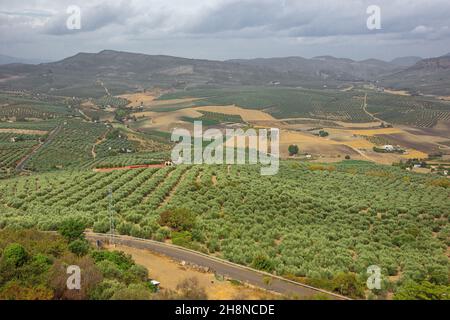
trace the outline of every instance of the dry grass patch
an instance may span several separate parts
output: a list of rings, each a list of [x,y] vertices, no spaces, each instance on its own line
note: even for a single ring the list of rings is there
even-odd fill
[[[228,281],[221,281],[217,280],[214,274],[210,272],[201,272],[188,266],[182,266],[179,262],[162,255],[146,250],[132,248],[120,245],[116,245],[116,247],[111,249],[122,251],[131,255],[136,263],[145,267],[149,270],[149,274],[151,278],[161,282],[161,289],[168,289],[176,291],[178,284],[187,279],[196,278],[199,286],[205,289],[208,299],[226,300],[239,298],[251,300],[274,299],[281,297],[278,294],[272,293],[259,289],[244,285],[235,285]]]
[[[35,130],[17,129],[0,129],[0,133],[12,133],[19,134],[38,135],[44,135],[48,133],[47,131],[39,130]]]
[[[351,133],[355,135],[371,136],[385,134],[394,134],[401,133],[405,132],[401,129],[395,128],[381,128],[377,129],[359,130],[352,130]]]
[[[125,99],[131,102],[126,106],[132,107],[132,108],[141,106],[141,103],[144,107],[145,106],[149,104],[155,100],[155,95],[148,93],[135,93],[131,94],[124,94],[117,97]]]

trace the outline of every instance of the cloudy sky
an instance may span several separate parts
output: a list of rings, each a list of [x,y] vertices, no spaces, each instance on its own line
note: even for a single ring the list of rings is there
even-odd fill
[[[387,60],[400,56],[418,55],[424,57],[439,56],[450,52],[450,0],[242,0],[88,0],[26,0],[22,1],[0,0],[0,54],[26,58],[55,60],[81,52],[94,52],[109,49],[156,54],[163,54],[195,58],[220,59],[286,56],[300,56],[309,57],[321,55],[331,55],[356,59],[379,58]],[[67,29],[67,8],[72,5],[78,6],[81,11],[81,30]],[[369,5],[377,5],[381,10],[381,29],[369,30],[366,23],[370,15],[366,12]]]

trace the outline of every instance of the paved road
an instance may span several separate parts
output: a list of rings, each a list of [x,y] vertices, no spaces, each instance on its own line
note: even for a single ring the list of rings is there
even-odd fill
[[[305,298],[320,294],[326,294],[330,299],[337,300],[347,300],[348,298],[315,288],[288,280],[246,267],[242,266],[220,259],[180,247],[150,240],[146,240],[124,236],[115,236],[114,240],[116,244],[124,245],[134,248],[148,250],[162,254],[179,261],[184,261],[208,268],[217,273],[232,279],[238,280],[259,287],[286,295],[294,295],[300,298]],[[98,240],[105,242],[109,240],[109,235],[105,234],[86,233],[87,239],[95,241]],[[263,279],[269,275],[272,279],[271,284],[267,285]]]

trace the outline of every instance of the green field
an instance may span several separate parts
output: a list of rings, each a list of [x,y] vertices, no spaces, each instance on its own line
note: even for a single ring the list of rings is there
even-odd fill
[[[310,118],[328,120],[338,120],[348,122],[368,122],[374,120],[362,108],[365,91],[359,90],[347,92],[328,90],[316,90],[284,88],[246,87],[239,89],[211,89],[182,91],[163,95],[160,100],[194,97],[202,99],[194,103],[200,106],[209,105],[228,105],[235,104],[243,108],[258,109],[269,113],[276,118]],[[440,120],[450,120],[450,103],[435,100],[431,98],[393,95],[382,93],[368,93],[368,111],[386,122],[410,125],[420,127],[432,127]]]
[[[276,118],[293,118],[300,117],[360,122],[370,121],[370,117],[362,110],[362,100],[363,94],[358,94],[327,90],[313,90],[303,89],[281,88],[251,87],[245,88],[239,89],[221,89],[193,90],[163,95],[161,99],[171,99],[193,97],[204,98],[194,104],[201,106],[204,105],[228,105],[235,104],[244,108],[264,110],[272,115]]]
[[[435,126],[439,120],[450,121],[450,102],[445,102],[437,101],[430,98],[391,95],[389,94],[377,93],[377,94],[368,94],[368,111],[378,117],[389,122],[427,128]]]
[[[97,99],[93,100],[96,105],[104,108],[108,106],[122,108],[120,107],[124,107],[129,104],[129,101],[125,99],[112,96],[104,96],[104,97]]]
[[[27,93],[0,93],[0,120],[6,120],[13,119],[19,121],[27,119],[51,119],[75,114],[75,107],[79,103],[78,99],[73,100],[73,99],[43,95],[35,95]]]
[[[39,143],[39,139],[44,137],[36,135],[19,134],[7,133],[0,133],[0,178],[4,178],[9,176],[15,173],[14,170],[19,161],[27,155],[32,149],[35,146]]]
[[[93,157],[91,152],[93,145],[102,135],[106,134],[107,130],[106,124],[84,122],[79,120],[68,120],[61,123],[57,132],[51,141],[50,141],[35,154],[31,158],[26,167],[30,171],[42,171],[51,170],[57,168],[76,167],[81,163],[89,160]]]
[[[364,279],[367,266],[376,265],[381,266],[386,288],[394,292],[410,281],[430,281],[435,284],[448,285],[449,262],[446,253],[450,237],[448,202],[450,191],[447,184],[436,178],[408,173],[397,168],[349,161],[336,165],[311,165],[283,162],[278,176],[261,177],[257,166],[233,166],[228,173],[227,166],[183,166],[160,169],[142,169],[104,173],[80,172],[51,173],[0,181],[0,202],[5,206],[4,213],[0,218],[0,227],[37,227],[44,230],[54,230],[70,216],[99,232],[109,232],[108,189],[112,188],[116,215],[116,226],[119,233],[161,241],[172,238],[176,243],[239,263],[256,267],[292,278],[307,279],[308,283],[325,283],[338,274],[355,273]],[[175,211],[185,207],[185,216],[193,219],[176,226],[160,220],[161,213]]]

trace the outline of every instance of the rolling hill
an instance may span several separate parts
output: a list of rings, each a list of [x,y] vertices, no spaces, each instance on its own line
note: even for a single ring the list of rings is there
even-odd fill
[[[60,61],[35,65],[17,63],[0,66],[0,89],[23,89],[66,96],[97,97],[103,96],[106,92],[116,94],[154,86],[183,89],[194,87],[212,87],[258,85],[279,85],[287,87],[324,88],[336,88],[352,82],[374,81],[381,80],[384,85],[396,88],[404,88],[427,93],[447,94],[450,87],[446,81],[450,73],[449,65],[450,57],[445,57],[421,60],[414,65],[407,67],[418,59],[414,57],[400,58],[390,62],[374,59],[359,61],[328,56],[320,56],[309,59],[298,57],[219,61],[191,59],[159,55],[151,55],[105,50],[98,53],[80,53]]]
[[[435,58],[424,59],[419,61],[414,65],[406,69],[383,78],[382,82],[387,86],[400,89],[406,89],[424,94],[445,95],[450,95],[450,56],[448,53],[447,55]]]

